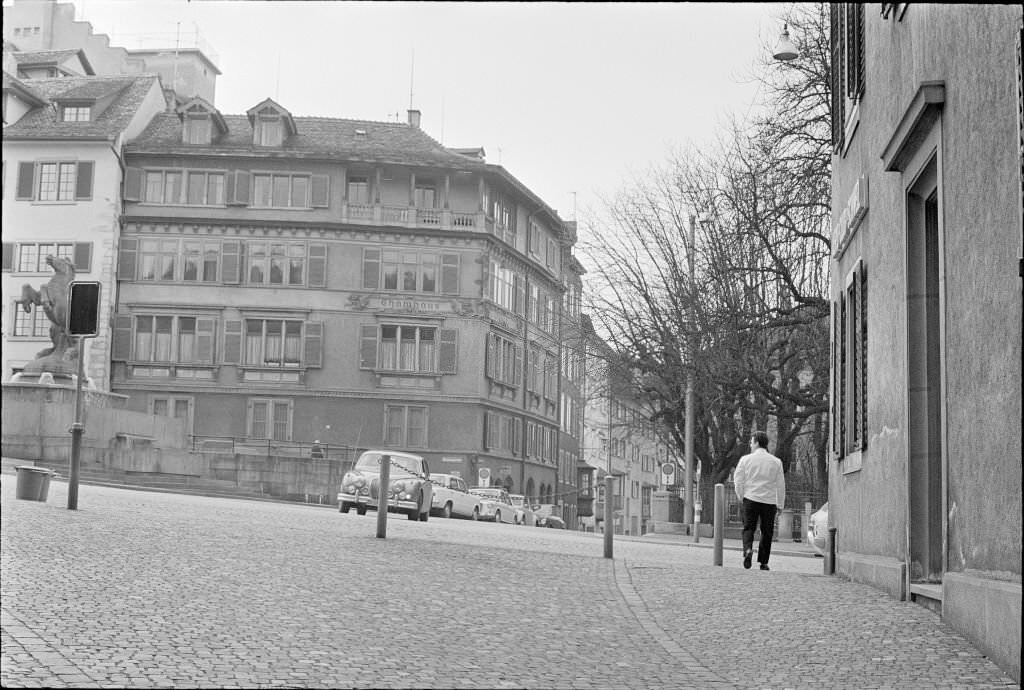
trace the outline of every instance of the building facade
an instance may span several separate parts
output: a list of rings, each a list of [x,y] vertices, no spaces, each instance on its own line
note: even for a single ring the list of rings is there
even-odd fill
[[[560,434],[560,329],[564,284],[575,236],[557,214],[501,167],[487,164],[480,149],[446,149],[421,130],[419,111],[410,111],[407,124],[295,116],[269,98],[242,115],[222,115],[211,103],[199,97],[159,115],[126,151],[125,211],[118,270],[119,300],[114,318],[113,391],[128,395],[135,410],[186,417],[195,439],[321,443],[361,448],[384,447],[424,454],[434,470],[461,475],[472,485],[498,484],[535,499],[559,494],[559,462],[579,455],[571,434]]]
[[[829,486],[830,520],[836,529],[838,573],[931,607],[1019,681],[1021,636],[1021,343],[1022,165],[1021,6],[885,4],[832,5],[833,161],[832,301],[833,305],[832,459]]]
[[[39,306],[27,312],[15,305],[25,284],[36,290],[54,274],[46,258],[51,255],[72,260],[77,279],[101,282],[100,321],[106,323],[116,299],[115,269],[120,230],[122,170],[120,156],[124,143],[140,133],[154,115],[165,106],[159,78],[153,75],[112,77],[84,76],[34,79],[21,81],[4,71],[3,94],[4,103],[2,213],[3,240],[2,271],[3,316],[2,355],[4,381],[20,371],[40,351],[50,346],[49,321]],[[97,389],[109,390],[110,334],[108,330],[87,341],[86,373]]]

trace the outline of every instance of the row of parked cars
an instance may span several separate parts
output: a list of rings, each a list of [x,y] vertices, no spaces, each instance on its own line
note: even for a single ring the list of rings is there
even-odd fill
[[[564,529],[566,525],[559,515],[559,507],[552,504],[528,504],[523,495],[511,495],[502,487],[468,487],[464,479],[456,475],[431,473],[425,459],[417,455],[387,450],[371,450],[363,453],[350,471],[344,475],[337,498],[340,512],[347,513],[353,508],[362,516],[368,509],[377,510],[380,493],[381,460],[386,456],[390,457],[387,503],[389,511],[406,514],[409,520],[427,521],[431,515],[501,522],[512,524]]]

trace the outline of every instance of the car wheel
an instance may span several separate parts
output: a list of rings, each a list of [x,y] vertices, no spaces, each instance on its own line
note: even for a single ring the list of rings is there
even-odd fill
[[[471,518],[474,522],[479,520],[479,509],[476,507],[474,507]]]
[[[365,515],[368,509],[364,506],[360,506],[358,507],[357,508],[357,514],[360,515]]]
[[[339,505],[339,512],[348,514],[351,507],[351,504],[340,500]]]
[[[452,506],[451,501],[445,504],[443,511],[443,518],[452,518]]]

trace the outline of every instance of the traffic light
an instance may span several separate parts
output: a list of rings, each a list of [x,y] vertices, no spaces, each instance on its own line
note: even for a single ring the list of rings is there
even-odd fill
[[[68,293],[68,305],[67,326],[68,334],[72,336],[87,337],[94,337],[98,336],[99,306],[101,283],[94,281],[74,281],[69,284]]]

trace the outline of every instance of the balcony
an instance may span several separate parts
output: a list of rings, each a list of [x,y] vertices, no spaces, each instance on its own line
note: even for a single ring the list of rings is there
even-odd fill
[[[469,212],[446,209],[422,208],[377,204],[350,203],[346,202],[342,205],[342,222],[378,226],[395,226],[419,229],[432,229],[475,232],[489,232],[502,237],[502,233],[495,233],[495,223],[482,211]]]

